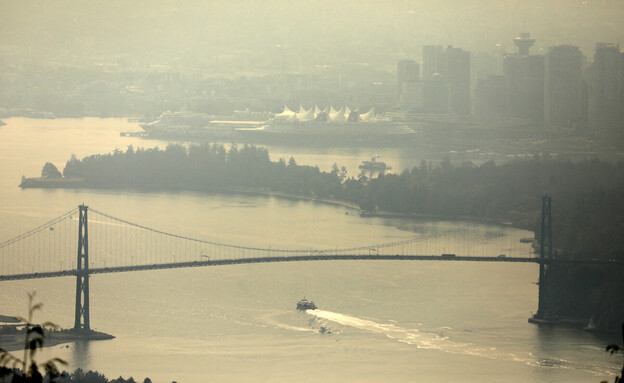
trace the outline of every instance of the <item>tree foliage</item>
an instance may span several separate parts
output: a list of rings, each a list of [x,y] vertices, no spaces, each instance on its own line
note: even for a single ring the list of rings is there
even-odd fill
[[[339,177],[326,173],[320,172],[317,167],[298,166],[292,157],[287,166],[284,161],[272,162],[266,149],[246,145],[242,147],[232,146],[229,150],[220,145],[194,145],[189,147],[170,144],[163,150],[158,148],[148,149],[129,147],[125,152],[118,150],[105,155],[95,155],[79,160],[74,156],[68,161],[63,172],[65,178],[83,178],[89,187],[103,187],[170,188],[190,190],[204,190],[230,188],[235,187],[260,189],[325,197],[341,189]]]
[[[397,174],[383,174],[370,179],[363,175],[357,178],[349,177],[334,164],[330,172],[321,172],[317,167],[297,165],[295,159],[271,161],[266,149],[250,146],[224,148],[220,145],[210,144],[185,146],[169,144],[164,151],[157,147],[150,149],[128,147],[126,151],[117,150],[106,155],[93,155],[80,160],[73,155],[62,172],[66,178],[83,178],[88,187],[156,189],[211,190],[234,188],[246,188],[341,200],[359,205],[365,210],[379,210],[400,213],[455,217],[461,216],[499,219],[513,222],[515,226],[539,232],[539,198],[546,193],[553,198],[554,246],[573,257],[612,258],[624,253],[624,197],[624,162],[612,163],[596,160],[575,162],[542,156],[497,165],[492,160],[477,166],[469,162],[454,167],[448,160],[436,165],[422,161],[420,165]]]
[[[45,328],[50,328],[57,329],[56,325],[50,322],[45,322],[41,324],[37,324],[33,323],[33,316],[35,311],[41,309],[42,303],[33,304],[35,293],[28,293],[29,300],[28,319],[19,318],[23,324],[25,329],[25,337],[23,358],[20,359],[14,356],[4,349],[0,348],[0,380],[16,383],[24,382],[35,383],[43,382],[45,377],[47,382],[56,382],[61,375],[57,367],[57,363],[63,365],[67,363],[57,357],[41,363],[37,363],[35,359],[36,353],[44,346],[45,336]],[[46,375],[42,375],[42,370]]]
[[[622,348],[615,344],[611,344],[606,347],[606,351],[613,355],[613,354],[617,354],[624,355],[624,348]],[[624,383],[624,363],[621,371],[621,375],[617,375],[614,379],[614,383]],[[623,322],[621,326],[623,341],[623,346],[624,344],[624,324]],[[607,383],[607,381],[603,381],[602,383]]]
[[[44,178],[48,178],[57,179],[62,177],[61,173],[53,163],[47,162],[42,169],[41,177]]]

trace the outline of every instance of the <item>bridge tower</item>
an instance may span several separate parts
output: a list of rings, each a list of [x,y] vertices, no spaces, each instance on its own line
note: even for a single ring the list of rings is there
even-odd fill
[[[543,195],[542,200],[541,229],[540,242],[540,263],[538,306],[538,310],[535,315],[535,319],[552,319],[553,315],[552,276],[552,226],[551,203],[551,197]]]
[[[75,314],[75,319],[74,330],[90,330],[89,303],[89,284],[88,251],[88,206],[83,205],[79,205],[79,228],[77,258],[76,291]]]

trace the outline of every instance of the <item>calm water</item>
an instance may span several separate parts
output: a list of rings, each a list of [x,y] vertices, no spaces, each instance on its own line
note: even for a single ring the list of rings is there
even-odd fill
[[[56,356],[68,360],[71,368],[96,369],[110,378],[132,376],[139,381],[148,376],[155,382],[339,381],[356,382],[400,381],[405,382],[467,381],[484,382],[595,382],[615,376],[622,360],[604,353],[604,345],[618,341],[569,329],[541,328],[526,323],[537,306],[537,265],[439,262],[343,262],[239,265],[210,268],[95,275],[91,279],[91,326],[118,337],[114,340],[52,347],[43,353],[42,358]],[[200,238],[263,247],[332,248],[410,239],[416,235],[454,230],[466,224],[442,221],[420,222],[376,218],[364,219],[341,207],[263,197],[177,193],[151,193],[74,190],[20,190],[17,186],[22,175],[37,176],[46,160],[55,163],[61,170],[72,153],[80,157],[128,146],[163,146],[167,143],[120,137],[118,132],[136,129],[136,125],[120,119],[42,120],[12,118],[0,130],[0,243],[84,203],[112,215],[166,231]],[[64,327],[72,326],[75,282],[71,277],[42,280],[1,282],[0,314],[26,315],[26,292],[35,290],[45,306],[38,318],[53,321]],[[531,234],[522,231],[491,226],[481,234],[451,236],[442,243],[429,243],[431,251],[450,251],[468,246],[473,254],[495,256],[501,252],[524,257],[529,250],[516,241]],[[317,164],[325,171],[335,162],[355,172],[358,163],[372,154],[370,149],[333,149],[322,152],[280,147],[269,149],[273,159],[294,156],[299,164]],[[412,166],[428,157],[415,151],[375,149],[395,169]],[[320,310],[301,312],[294,309],[296,301],[304,296],[314,299]],[[332,333],[319,334],[322,325]]]

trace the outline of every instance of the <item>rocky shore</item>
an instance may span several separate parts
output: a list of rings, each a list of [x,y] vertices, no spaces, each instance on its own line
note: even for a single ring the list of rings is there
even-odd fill
[[[75,178],[71,179],[65,178],[30,178],[22,177],[19,187],[24,189],[25,188],[78,188],[85,187],[84,179]]]

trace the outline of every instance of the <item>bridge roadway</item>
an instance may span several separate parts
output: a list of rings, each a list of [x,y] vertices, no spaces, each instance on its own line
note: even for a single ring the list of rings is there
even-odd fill
[[[234,259],[211,260],[142,265],[96,268],[90,268],[87,274],[98,274],[150,270],[229,265],[255,263],[291,262],[304,261],[356,260],[389,260],[412,261],[452,261],[491,262],[539,263],[539,259],[535,257],[494,257],[472,256],[455,256],[443,257],[439,255],[351,255],[347,254],[337,255],[322,255],[301,255],[291,256],[257,257]],[[68,276],[75,276],[85,271],[71,270],[62,271],[22,274],[0,276],[0,281],[33,279]],[[624,261],[606,260],[575,260],[553,260],[553,262],[567,264],[619,265],[623,267]]]

